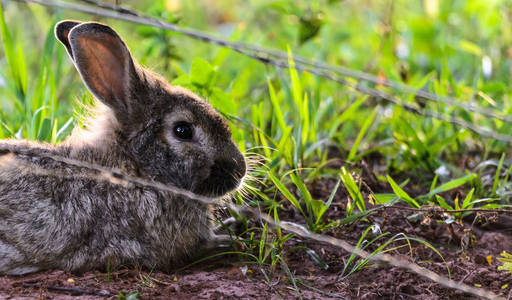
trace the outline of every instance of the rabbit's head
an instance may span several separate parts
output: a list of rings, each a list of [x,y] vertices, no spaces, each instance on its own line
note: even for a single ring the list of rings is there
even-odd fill
[[[240,183],[246,171],[245,159],[233,141],[228,126],[221,116],[207,103],[186,89],[171,86],[163,79],[138,65],[132,58],[124,42],[114,30],[102,24],[90,22],[62,21],[56,25],[55,34],[66,49],[87,88],[100,101],[108,107],[115,121],[116,140],[114,144],[137,166],[143,175],[164,183],[169,183],[202,195],[220,196],[236,188]]]

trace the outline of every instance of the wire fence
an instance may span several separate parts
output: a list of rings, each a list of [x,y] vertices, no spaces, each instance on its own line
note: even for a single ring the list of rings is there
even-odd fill
[[[381,90],[352,83],[336,74],[351,77],[390,87],[408,93],[415,94],[430,100],[458,107],[506,122],[512,122],[512,118],[497,114],[494,110],[461,103],[452,98],[437,96],[428,92],[412,88],[397,82],[381,79],[367,73],[310,61],[300,57],[293,57],[296,63],[295,68],[312,73],[349,86],[362,93],[378,97],[418,114],[451,123],[480,135],[512,144],[512,136],[500,134],[457,118],[450,117],[431,111],[423,111],[411,104],[403,103],[392,95]],[[37,0],[11,0],[19,2],[30,3],[73,10],[95,15],[112,18],[174,31],[211,43],[226,47],[263,62],[281,68],[288,68],[292,67],[288,61],[288,55],[283,52],[220,39],[196,30],[183,28],[152,18],[144,16],[135,11],[90,0],[80,0],[93,6],[50,0],[45,1]],[[343,240],[332,237],[311,232],[301,225],[283,221],[278,222],[254,208],[246,206],[237,206],[231,203],[223,202],[222,206],[226,206],[236,212],[263,220],[274,227],[278,227],[302,237],[341,248],[368,260],[387,264],[404,269],[446,287],[456,289],[475,296],[490,299],[504,299],[485,289],[470,286],[439,275],[414,263],[397,259],[390,255],[382,253],[376,254],[371,254],[355,247]],[[8,154],[43,157],[72,166],[89,169],[98,173],[88,177],[92,179],[108,181],[113,184],[131,184],[169,192],[211,205],[219,205],[217,199],[201,196],[180,188],[124,174],[119,170],[85,162],[49,153],[45,154],[34,154],[24,148],[0,143],[0,155]],[[47,170],[39,168],[31,168],[31,172],[43,175],[59,175],[58,170]],[[60,174],[60,176],[74,176],[67,174]]]

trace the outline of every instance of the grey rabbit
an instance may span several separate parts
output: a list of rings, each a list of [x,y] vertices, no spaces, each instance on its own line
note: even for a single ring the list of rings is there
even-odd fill
[[[244,157],[234,142],[226,122],[208,103],[184,88],[172,86],[160,77],[143,68],[134,61],[126,45],[116,32],[108,26],[93,22],[63,21],[55,25],[55,35],[64,46],[87,88],[98,99],[97,116],[89,121],[84,129],[75,129],[69,138],[59,145],[12,140],[0,140],[0,274],[18,275],[46,269],[56,268],[78,273],[107,266],[136,265],[152,269],[169,270],[182,264],[199,250],[217,240],[212,228],[212,211],[208,205],[174,193],[134,184],[119,184],[106,180],[96,180],[87,175],[94,171],[53,160],[45,155],[50,154],[119,170],[128,175],[177,187],[203,196],[220,197],[239,187],[246,173],[246,163]],[[39,169],[53,172],[35,172]]]

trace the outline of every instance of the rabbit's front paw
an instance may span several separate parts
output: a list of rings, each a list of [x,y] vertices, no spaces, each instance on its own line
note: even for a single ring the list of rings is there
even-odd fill
[[[213,228],[213,232],[216,234],[218,234],[222,232],[236,232],[236,230],[235,230],[238,225],[240,225],[238,221],[233,217],[231,217],[224,220],[220,221],[220,225],[217,226]]]
[[[235,249],[238,250],[243,249],[243,245],[240,241],[236,239],[236,236],[232,236],[224,234],[212,234],[210,239],[207,242],[205,246],[205,252],[209,253],[213,251],[214,252],[217,250]]]

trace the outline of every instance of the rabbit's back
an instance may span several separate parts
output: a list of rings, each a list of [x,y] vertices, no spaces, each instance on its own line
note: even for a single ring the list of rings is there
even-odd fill
[[[101,180],[92,171],[66,166],[49,158],[38,157],[36,152],[52,153],[56,155],[67,155],[70,151],[64,148],[47,149],[30,147],[31,153],[21,155],[3,154],[0,158],[0,273],[25,273],[48,268],[62,268],[74,271],[79,271],[107,265],[138,264],[151,268],[167,269],[180,264],[187,257],[209,236],[209,212],[206,206],[195,201],[141,187],[116,184],[106,180]],[[23,144],[9,144],[23,148],[27,145]]]

